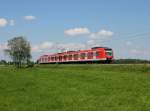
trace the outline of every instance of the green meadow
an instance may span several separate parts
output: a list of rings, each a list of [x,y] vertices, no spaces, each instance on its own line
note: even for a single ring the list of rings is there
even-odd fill
[[[38,65],[32,68],[28,68],[16,69],[11,66],[0,66],[0,111],[150,111],[150,65],[106,65],[96,64],[90,65],[86,64],[78,65],[65,65],[59,64],[61,65]]]

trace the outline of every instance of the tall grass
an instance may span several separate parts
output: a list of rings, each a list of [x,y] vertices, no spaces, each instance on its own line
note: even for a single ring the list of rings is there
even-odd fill
[[[33,68],[14,69],[13,67],[0,66],[0,111],[61,111],[150,111],[150,66],[148,65],[98,65],[96,64],[92,65],[86,64],[88,65],[76,65],[78,64],[70,65],[65,65],[60,64],[56,65],[39,65]]]

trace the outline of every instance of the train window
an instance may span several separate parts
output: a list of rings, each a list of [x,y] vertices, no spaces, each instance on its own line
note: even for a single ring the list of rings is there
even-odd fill
[[[50,61],[50,58],[52,57],[48,57],[48,61]]]
[[[57,59],[58,62],[59,58],[58,55],[56,59]]]
[[[67,59],[67,55],[64,55],[63,59],[64,58],[65,61]]]
[[[86,54],[85,53],[81,53],[80,56],[81,59],[85,59]]]
[[[96,56],[100,56],[100,52],[96,52]]]
[[[78,54],[74,54],[74,59],[77,60],[78,58]]]
[[[54,61],[54,57],[51,57],[51,61]]]
[[[92,59],[93,57],[93,52],[89,52],[88,55],[87,53],[88,59]]]
[[[59,61],[62,61],[62,56],[59,56]]]
[[[105,53],[109,56],[112,56],[112,52],[110,51]]]
[[[45,63],[47,60],[47,58],[45,58]]]
[[[85,53],[85,57],[87,57],[87,53]]]
[[[69,60],[72,60],[72,55],[69,55]]]
[[[56,56],[54,57],[56,62],[57,59]]]

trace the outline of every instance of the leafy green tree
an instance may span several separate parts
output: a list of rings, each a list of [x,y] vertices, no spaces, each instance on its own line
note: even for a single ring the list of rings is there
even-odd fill
[[[21,67],[23,63],[28,63],[30,61],[31,57],[31,48],[30,44],[24,37],[20,36],[21,37],[15,37],[9,40],[8,39],[8,43],[7,45],[8,49],[5,50],[6,54],[8,54],[11,58],[13,62],[17,68],[21,68]]]

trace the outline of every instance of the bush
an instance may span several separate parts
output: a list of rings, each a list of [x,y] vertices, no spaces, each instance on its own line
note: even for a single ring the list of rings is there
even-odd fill
[[[31,68],[34,67],[34,62],[28,61],[27,66],[27,68]]]
[[[8,63],[4,60],[2,60],[1,59],[0,64],[6,65]]]

